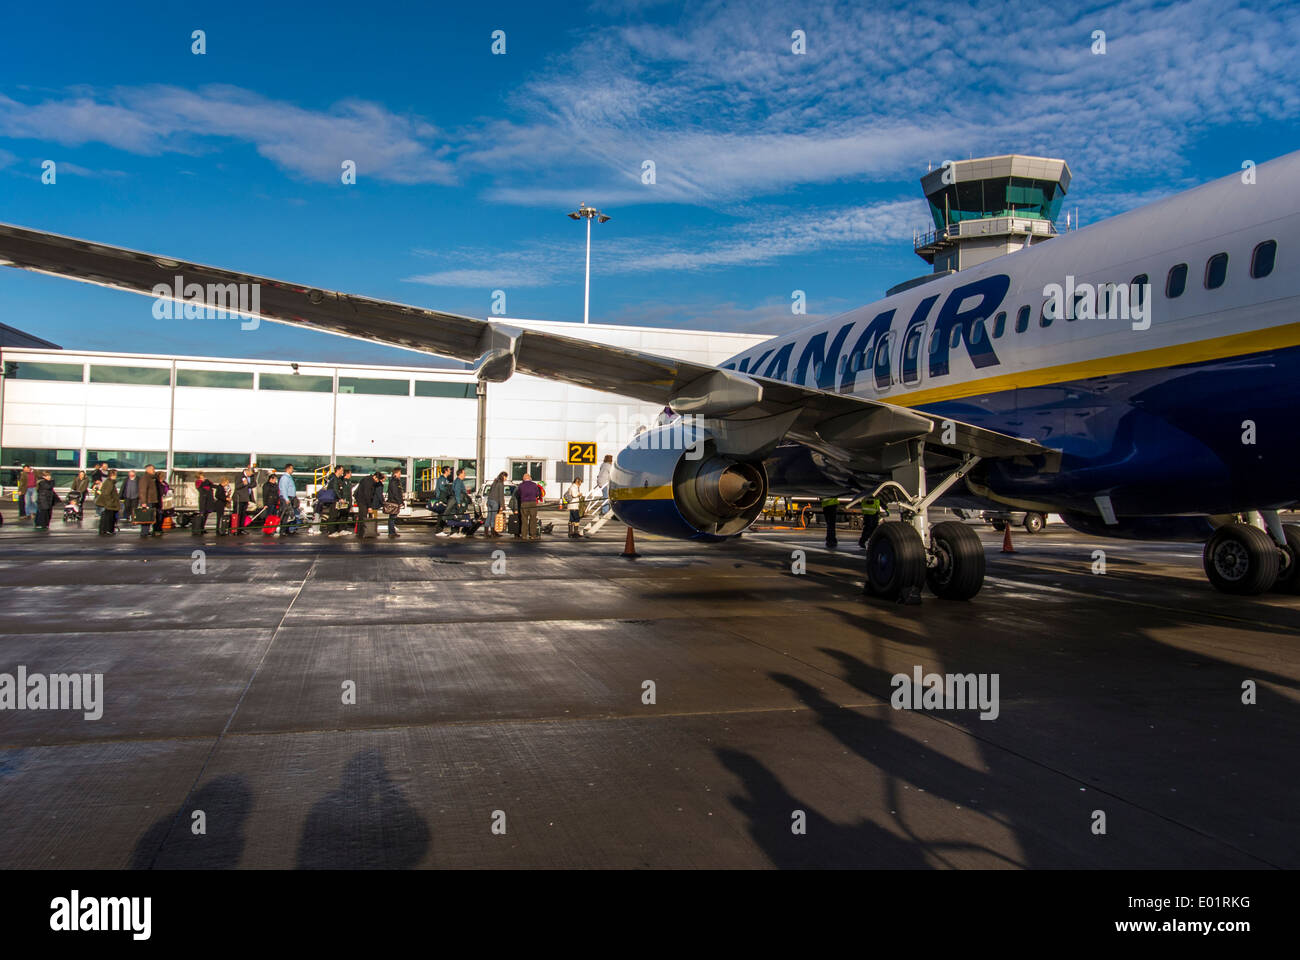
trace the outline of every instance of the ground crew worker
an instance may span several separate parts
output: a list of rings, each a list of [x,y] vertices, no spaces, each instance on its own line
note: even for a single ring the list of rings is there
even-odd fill
[[[827,548],[837,548],[836,519],[840,502],[839,497],[822,497],[821,506],[826,527],[826,537],[825,542]]]
[[[864,547],[879,523],[884,510],[883,506],[878,498],[868,497],[861,500],[862,520],[862,528],[859,540],[859,546]]]

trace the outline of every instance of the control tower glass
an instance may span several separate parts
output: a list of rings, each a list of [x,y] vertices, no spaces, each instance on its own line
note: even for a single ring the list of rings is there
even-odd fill
[[[946,186],[941,190],[927,197],[936,229],[960,221],[984,218],[1014,216],[1055,221],[1064,196],[1060,184],[1054,181],[1016,177],[998,177],[989,179],[960,182]]]

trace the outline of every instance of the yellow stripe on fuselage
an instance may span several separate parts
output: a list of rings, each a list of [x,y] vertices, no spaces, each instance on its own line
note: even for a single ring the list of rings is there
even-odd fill
[[[671,485],[654,487],[635,487],[617,488],[610,491],[610,500],[650,500],[673,499],[673,489]]]
[[[881,400],[901,406],[912,407],[949,400],[970,398],[1015,389],[1048,385],[1098,377],[1221,359],[1300,345],[1300,323],[1291,323],[1259,330],[1114,356],[1012,373],[940,387],[882,396]]]

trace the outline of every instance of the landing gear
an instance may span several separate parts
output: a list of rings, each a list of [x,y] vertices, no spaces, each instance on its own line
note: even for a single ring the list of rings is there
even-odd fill
[[[932,592],[941,598],[955,600],[969,600],[981,590],[985,572],[985,556],[982,542],[977,534],[965,524],[957,521],[944,521],[931,527],[931,547],[926,580]]]
[[[1300,593],[1300,525],[1287,524],[1282,527],[1287,547],[1280,550],[1280,567],[1277,579],[1272,588],[1273,592],[1286,593]]]
[[[920,603],[919,590],[926,577],[926,549],[920,536],[910,524],[896,522],[882,523],[867,542],[866,591],[880,598],[907,603]]]
[[[919,603],[921,584],[928,584],[934,594],[944,599],[967,600],[979,593],[985,576],[985,557],[982,542],[976,533],[963,522],[947,521],[930,526],[927,517],[929,506],[969,472],[979,461],[979,457],[969,457],[931,491],[927,491],[922,441],[915,441],[907,457],[898,461],[894,469],[895,479],[880,485],[871,495],[877,497],[888,488],[899,506],[903,522],[880,523],[868,542],[865,593],[905,603]]]
[[[1280,548],[1266,532],[1254,526],[1242,523],[1230,523],[1219,528],[1206,544],[1203,554],[1203,565],[1208,578],[1213,586],[1222,592],[1239,595],[1258,595],[1272,589],[1278,580],[1281,565]]]
[[[1031,511],[1026,513],[1023,523],[1024,529],[1029,533],[1036,534],[1042,531],[1046,523],[1046,517],[1041,513]]]

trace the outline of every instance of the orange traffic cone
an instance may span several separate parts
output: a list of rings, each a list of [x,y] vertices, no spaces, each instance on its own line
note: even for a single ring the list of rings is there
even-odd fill
[[[633,528],[628,525],[624,550],[621,556],[625,558],[636,558],[640,556],[635,550]]]
[[[1015,553],[1012,543],[1011,536],[1011,526],[1008,522],[1004,527],[1004,538],[1001,553]]]

